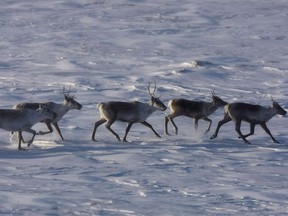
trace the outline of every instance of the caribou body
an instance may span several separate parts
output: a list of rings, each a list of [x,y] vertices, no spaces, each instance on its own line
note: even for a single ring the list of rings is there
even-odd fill
[[[20,150],[24,150],[21,146],[21,141],[23,141],[22,133],[23,131],[28,132],[33,134],[32,138],[28,141],[28,145],[29,147],[32,143],[36,134],[36,133],[31,127],[37,123],[45,119],[54,119],[56,115],[52,110],[45,106],[38,106],[38,109],[34,110],[26,108],[20,109],[14,110],[16,109],[0,109],[0,128],[12,132],[18,132],[18,140],[19,138],[18,145],[18,149]]]
[[[92,135],[92,140],[96,141],[95,136],[97,128],[102,124],[106,122],[106,128],[116,137],[118,141],[121,141],[120,137],[115,131],[111,129],[111,125],[116,121],[128,122],[125,135],[122,142],[127,142],[126,138],[129,131],[131,127],[134,123],[140,123],[147,127],[151,129],[157,137],[161,137],[154,129],[146,120],[151,114],[157,110],[165,111],[168,108],[161,102],[159,98],[155,96],[156,86],[156,82],[155,85],[154,90],[151,94],[150,87],[150,83],[148,87],[148,91],[151,97],[150,103],[144,103],[136,101],[132,102],[112,101],[98,104],[98,108],[100,113],[100,120],[95,123],[94,128]]]
[[[272,99],[272,107],[264,107],[259,105],[255,105],[246,103],[239,103],[239,102],[227,104],[224,108],[224,119],[219,122],[215,132],[211,137],[212,140],[217,137],[220,127],[228,122],[232,120],[235,124],[235,129],[239,135],[245,143],[250,144],[250,143],[246,138],[249,136],[253,135],[255,130],[255,126],[259,124],[264,130],[272,139],[274,143],[279,143],[272,135],[266,124],[273,116],[277,115],[286,115],[287,113],[279,104]],[[240,129],[242,120],[250,124],[250,133],[243,135]]]
[[[74,96],[70,96],[68,92],[63,87],[64,100],[62,104],[54,103],[55,102],[35,103],[24,103],[18,104],[13,107],[15,109],[27,108],[36,110],[39,106],[39,105],[43,105],[49,107],[56,115],[54,119],[44,119],[43,121],[46,125],[48,129],[46,132],[40,131],[36,134],[41,135],[42,135],[54,132],[53,131],[52,125],[53,125],[58,133],[62,140],[64,140],[64,138],[59,127],[58,122],[68,111],[73,109],[80,110],[82,107],[82,105],[76,101]]]
[[[212,114],[220,107],[222,107],[228,103],[224,101],[219,97],[217,96],[212,92],[212,100],[211,102],[199,101],[193,101],[181,98],[177,99],[173,99],[169,101],[168,105],[170,109],[170,113],[169,115],[165,117],[165,134],[169,135],[168,128],[168,122],[170,121],[174,127],[175,133],[176,135],[178,132],[178,128],[173,119],[179,116],[184,116],[195,119],[194,124],[196,130],[198,127],[198,123],[199,119],[202,119],[209,122],[208,129],[207,127],[206,133],[209,132],[212,122],[213,121],[207,117]]]

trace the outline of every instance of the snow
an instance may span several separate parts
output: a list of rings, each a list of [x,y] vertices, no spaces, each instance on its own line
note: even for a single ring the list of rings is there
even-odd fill
[[[17,103],[53,101],[59,103],[63,102],[62,88],[71,86],[77,101],[83,105],[82,110],[70,110],[59,123],[65,140],[61,140],[57,133],[36,137],[32,145],[25,151],[18,151],[16,136],[9,138],[9,132],[0,129],[0,191],[0,215],[109,215],[113,216],[170,215],[286,215],[288,211],[288,152],[287,117],[276,116],[267,124],[280,144],[274,144],[270,138],[260,127],[256,127],[255,135],[248,138],[252,144],[248,145],[238,138],[232,122],[222,127],[217,138],[210,140],[218,122],[223,116],[223,109],[218,110],[210,117],[213,121],[211,131],[206,135],[207,122],[200,120],[198,131],[194,131],[192,119],[181,117],[174,119],[179,128],[179,134],[174,136],[172,125],[168,124],[172,136],[164,136],[164,119],[169,111],[153,113],[147,120],[163,138],[156,138],[152,131],[142,125],[133,125],[125,143],[119,142],[103,125],[98,128],[96,136],[98,142],[90,141],[94,124],[99,118],[97,103],[113,100],[148,102],[147,83],[156,80],[158,88],[156,93],[166,105],[171,98],[183,97],[187,99],[211,101],[211,90],[228,102],[240,101],[271,106],[271,96],[287,110],[288,102],[288,53],[286,48],[288,41],[288,5],[286,0],[271,1],[263,0],[246,1],[188,0],[179,1],[125,0],[112,1],[96,0],[52,0],[48,1],[34,0],[2,0],[0,4],[0,24],[1,28],[0,43],[0,92],[1,108],[10,108]],[[117,122],[111,127],[123,138],[126,124]],[[44,124],[36,124],[35,130],[45,130]],[[244,122],[242,126],[244,133],[250,129]]]

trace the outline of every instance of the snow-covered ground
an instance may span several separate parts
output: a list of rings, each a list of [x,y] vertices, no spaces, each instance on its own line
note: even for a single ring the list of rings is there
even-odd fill
[[[161,139],[155,137],[152,131],[141,125],[133,125],[126,143],[119,142],[102,124],[96,134],[98,142],[91,141],[92,128],[100,116],[96,106],[98,102],[114,100],[149,102],[147,83],[156,80],[158,88],[157,94],[166,105],[171,98],[183,97],[189,99],[211,101],[211,90],[227,102],[240,101],[271,106],[271,96],[287,110],[288,104],[288,1],[248,0],[186,0],[180,1],[130,0],[1,0],[0,5],[0,81],[0,92],[1,108],[10,108],[16,103],[27,102],[63,101],[62,86],[71,86],[78,101],[83,105],[82,110],[70,110],[59,123],[65,140],[61,141],[57,133],[37,137],[32,145],[25,151],[17,151],[17,136],[9,137],[9,132],[0,129],[0,192],[0,214],[15,215],[107,215],[119,216],[170,215],[286,215],[288,211],[288,149],[287,118],[278,116],[269,121],[268,126],[280,144],[274,144],[270,138],[260,127],[256,127],[256,134],[248,138],[252,145],[245,144],[237,137],[233,122],[223,126],[217,138],[210,140],[218,121],[223,118],[223,110],[219,109],[211,117],[213,121],[211,131],[204,135],[208,123],[200,120],[198,132],[194,131],[192,119],[181,117],[175,119],[180,134],[174,135],[171,123],[169,127],[172,136],[164,135],[164,117],[169,111],[153,113],[147,121],[162,135]],[[117,122],[111,127],[123,137],[126,124]],[[44,125],[38,124],[34,127],[38,130],[45,129]],[[245,132],[250,128],[245,122],[242,127]]]

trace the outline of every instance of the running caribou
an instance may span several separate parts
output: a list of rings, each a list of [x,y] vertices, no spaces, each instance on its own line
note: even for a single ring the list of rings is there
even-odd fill
[[[224,108],[224,119],[219,122],[215,132],[211,137],[212,140],[217,137],[220,127],[228,122],[232,120],[235,124],[235,129],[239,135],[245,143],[250,144],[250,143],[246,138],[254,134],[255,127],[258,123],[264,130],[272,139],[274,143],[279,143],[272,135],[266,124],[274,115],[280,115],[284,116],[288,113],[276,102],[272,99],[272,107],[263,107],[263,106],[237,102],[228,104]],[[240,129],[242,120],[250,124],[250,133],[243,135]]]
[[[28,132],[33,134],[32,138],[28,142],[28,148],[32,143],[33,141],[36,134],[36,133],[31,127],[37,123],[45,119],[54,119],[56,115],[52,110],[45,106],[38,106],[38,109],[34,110],[26,108],[18,109],[17,110],[13,109],[0,109],[0,128],[12,132],[18,132],[18,149],[20,150],[24,150],[21,146],[21,141],[25,142],[23,140],[22,131]]]
[[[160,101],[159,97],[155,97],[156,85],[156,81],[155,83],[154,89],[152,93],[149,82],[148,88],[148,92],[151,97],[150,103],[144,103],[136,101],[130,102],[112,101],[98,104],[98,108],[100,113],[100,119],[95,123],[94,128],[92,135],[92,140],[95,141],[95,136],[97,128],[101,125],[106,122],[106,128],[116,137],[118,141],[122,141],[116,132],[111,129],[111,125],[116,121],[128,122],[125,135],[122,142],[127,142],[126,138],[129,131],[131,127],[134,123],[140,123],[147,127],[151,129],[157,137],[161,137],[154,129],[146,120],[151,114],[157,110],[165,111],[168,108]]]
[[[170,121],[174,127],[175,133],[176,135],[178,132],[178,128],[175,123],[173,119],[177,117],[182,115],[188,117],[193,118],[195,119],[194,124],[196,130],[198,127],[198,119],[202,119],[209,122],[208,128],[206,129],[206,133],[208,133],[210,129],[212,122],[212,120],[208,118],[208,116],[214,113],[218,108],[222,107],[228,103],[224,101],[220,98],[221,97],[216,96],[214,92],[212,92],[212,101],[210,102],[198,101],[193,101],[181,98],[177,99],[173,99],[168,102],[168,105],[170,109],[170,113],[169,115],[165,117],[165,134],[169,135],[168,128],[168,122]]]
[[[68,111],[72,109],[81,110],[82,106],[82,105],[75,100],[75,96],[70,96],[69,93],[71,92],[71,88],[70,90],[66,90],[65,86],[63,89],[64,100],[62,104],[54,103],[55,102],[35,103],[22,103],[14,106],[13,108],[15,109],[24,108],[28,108],[36,110],[39,106],[40,105],[44,105],[48,107],[54,112],[56,113],[56,114],[55,118],[51,119],[44,119],[43,121],[46,125],[48,129],[48,131],[44,132],[40,131],[36,134],[38,135],[42,135],[50,133],[54,132],[53,131],[52,125],[53,125],[63,141],[64,139],[60,129],[58,125],[58,121],[62,119],[62,118]]]

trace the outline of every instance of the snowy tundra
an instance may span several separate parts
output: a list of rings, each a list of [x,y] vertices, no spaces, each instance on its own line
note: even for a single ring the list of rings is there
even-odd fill
[[[153,112],[147,120],[160,135],[160,140],[149,128],[134,124],[125,143],[119,142],[103,126],[97,129],[97,143],[91,140],[94,124],[99,118],[97,103],[111,101],[136,101],[147,103],[151,99],[147,93],[147,83],[157,81],[156,95],[161,95],[161,100],[167,107],[169,99],[180,98],[196,101],[210,101],[212,90],[223,100],[229,103],[245,103],[263,106],[271,106],[271,96],[287,112],[288,102],[288,24],[288,2],[284,0],[275,1],[259,0],[208,0],[159,1],[151,0],[49,0],[2,0],[0,4],[0,24],[1,28],[0,43],[0,89],[1,109],[10,109],[14,104],[46,102],[61,103],[63,99],[62,86],[71,86],[77,96],[76,100],[83,106],[81,110],[69,110],[58,123],[65,140],[56,133],[36,136],[32,145],[25,151],[17,151],[17,137],[15,133],[10,139],[6,131],[0,129],[0,191],[0,215],[101,215],[105,216],[188,215],[288,215],[288,144],[287,117],[277,115],[266,124],[279,143],[273,143],[264,131],[256,125],[254,135],[249,137],[250,145],[245,144],[238,136],[232,121],[222,127],[216,139],[210,139],[217,127],[217,123],[223,119],[223,108],[219,108],[208,117],[212,120],[211,130],[206,134],[207,122],[199,121],[197,132],[193,127],[193,119],[181,117],[173,119],[179,128],[178,134],[165,135],[164,122],[169,110]],[[127,123],[116,122],[111,126],[120,137],[124,136]],[[242,134],[248,134],[251,128],[245,121],[241,126]],[[36,131],[46,130],[45,124],[37,124],[32,128]],[[32,135],[22,132],[25,140]]]

